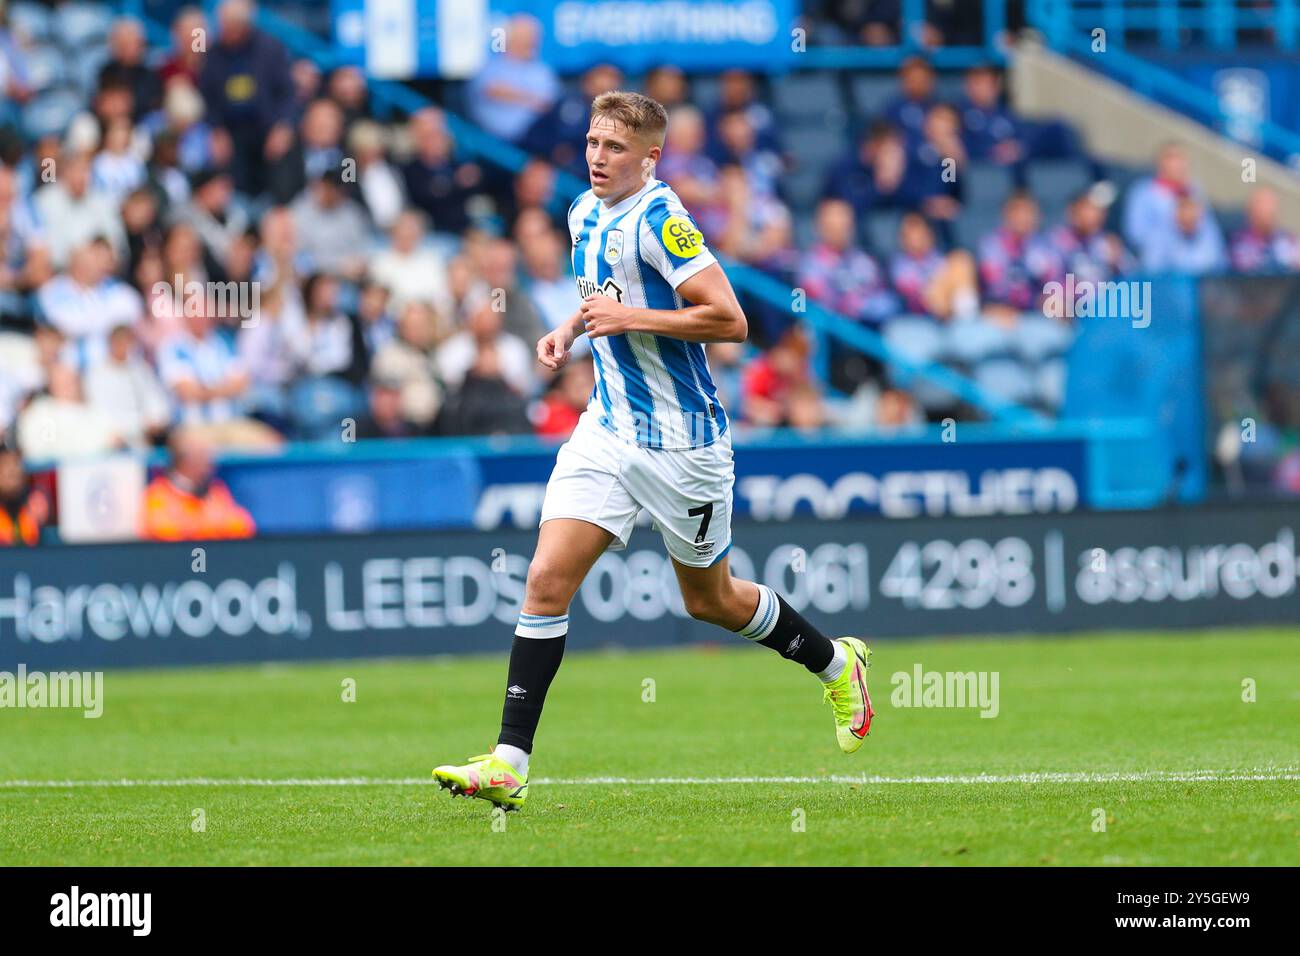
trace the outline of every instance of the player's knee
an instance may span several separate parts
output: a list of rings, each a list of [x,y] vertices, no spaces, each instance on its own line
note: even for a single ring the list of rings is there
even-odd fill
[[[722,624],[725,613],[722,602],[717,595],[709,592],[688,592],[683,594],[683,600],[686,612],[694,619],[713,624]]]
[[[567,572],[562,568],[552,563],[535,559],[529,566],[526,583],[526,608],[533,613],[552,614],[561,614],[566,611],[576,590],[576,586]]]

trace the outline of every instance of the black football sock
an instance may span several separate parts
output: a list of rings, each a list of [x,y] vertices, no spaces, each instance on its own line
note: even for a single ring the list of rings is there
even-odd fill
[[[526,753],[531,753],[535,735],[549,687],[561,664],[567,635],[568,615],[548,616],[521,614],[511,652],[501,728],[497,743],[518,747]]]
[[[785,601],[782,597],[769,587],[759,584],[759,598],[757,607],[751,621],[737,633],[746,638],[775,650],[784,658],[798,662],[815,675],[825,671],[835,656],[834,644]]]

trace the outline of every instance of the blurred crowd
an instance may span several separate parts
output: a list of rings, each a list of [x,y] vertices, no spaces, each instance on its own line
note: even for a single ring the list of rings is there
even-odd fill
[[[973,67],[952,102],[938,96],[932,67],[917,57],[898,69],[896,94],[829,169],[813,209],[793,209],[783,178],[798,161],[783,144],[769,92],[755,75],[738,69],[721,73],[708,108],[697,106],[689,77],[669,65],[631,79],[611,65],[595,66],[569,86],[539,57],[539,24],[526,14],[510,19],[504,47],[464,89],[464,107],[476,126],[532,155],[514,176],[464,154],[438,107],[396,120],[375,112],[362,71],[346,66],[324,74],[257,27],[249,0],[223,0],[212,24],[198,7],[176,15],[168,49],[150,49],[140,22],[104,15],[102,53],[78,88],[70,77],[54,91],[44,51],[59,42],[56,3],[46,37],[28,16],[0,28],[0,242],[0,429],[24,456],[37,462],[166,444],[176,426],[216,448],[273,448],[288,440],[363,440],[425,435],[568,434],[593,392],[591,357],[580,341],[573,361],[556,375],[534,361],[536,339],[571,316],[580,302],[570,267],[561,171],[586,179],[583,145],[591,98],[606,90],[633,85],[666,104],[671,119],[658,175],[679,193],[713,249],[788,283],[797,293],[881,334],[908,357],[961,364],[993,391],[1051,410],[1059,401],[1070,322],[1043,316],[1044,285],[1067,274],[1102,281],[1134,272],[1272,271],[1300,268],[1300,245],[1278,224],[1276,195],[1256,190],[1241,228],[1226,238],[1176,143],[1161,146],[1152,173],[1123,194],[1101,178],[1074,195],[1062,220],[1045,222],[1024,172],[1037,159],[1086,159],[1067,127],[1023,120],[1008,107],[998,70]],[[707,348],[724,400],[741,426],[901,428],[964,411],[948,395],[926,396],[856,349],[816,341],[798,312],[746,299],[752,341]],[[1003,167],[1014,184],[995,228],[963,246],[957,237],[972,163]],[[864,222],[886,211],[898,216],[888,249],[868,242]],[[888,38],[887,17],[842,23],[849,37]],[[56,95],[82,90],[56,122]]]

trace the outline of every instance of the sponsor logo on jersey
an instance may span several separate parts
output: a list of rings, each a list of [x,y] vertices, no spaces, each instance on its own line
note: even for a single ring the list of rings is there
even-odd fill
[[[664,223],[661,230],[661,238],[668,251],[679,258],[693,258],[703,250],[703,238],[700,232],[688,218],[681,216],[670,216]]]
[[[602,285],[598,286],[591,280],[582,275],[576,279],[580,294],[584,298],[590,295],[599,293],[611,298],[618,302],[622,303],[624,291],[616,284],[612,278],[608,278]]]

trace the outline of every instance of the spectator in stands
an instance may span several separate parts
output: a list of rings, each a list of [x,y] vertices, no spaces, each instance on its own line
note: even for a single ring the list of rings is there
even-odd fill
[[[1073,274],[1076,281],[1102,282],[1111,280],[1121,274],[1132,271],[1136,264],[1118,235],[1105,230],[1107,191],[1093,187],[1079,193],[1072,199],[1067,211],[1066,222],[1050,232],[1049,239],[1061,263],[1063,273]]]
[[[584,144],[590,121],[591,102],[602,93],[621,88],[624,78],[621,69],[610,64],[597,64],[583,73],[577,92],[563,94],[544,115],[535,121],[529,129],[522,144],[528,151],[543,158],[552,165],[585,180],[587,175]]]
[[[196,6],[188,6],[181,9],[172,21],[170,33],[172,41],[172,50],[160,68],[159,73],[163,85],[169,87],[173,80],[180,80],[193,87],[198,87],[205,53],[208,47],[207,38],[207,22],[202,10]]]
[[[437,350],[436,363],[441,379],[451,391],[461,388],[469,374],[476,369],[483,371],[490,365],[493,375],[500,378],[519,398],[531,397],[535,389],[533,368],[536,361],[534,345],[504,329],[503,313],[494,309],[491,299],[485,299],[469,316],[465,328],[451,336]],[[480,364],[480,359],[486,353],[492,353],[493,359]]]
[[[332,169],[323,172],[290,206],[294,219],[300,247],[317,269],[333,272],[350,280],[360,279],[366,267],[365,253],[371,232],[369,221],[359,204],[347,196],[340,169]]]
[[[245,417],[245,407],[251,378],[229,341],[214,328],[213,320],[202,302],[188,302],[181,331],[164,342],[158,357],[160,376],[178,408],[178,419],[181,424],[196,429],[212,442],[223,447],[272,448],[281,444],[280,436],[264,424]]]
[[[349,155],[356,160],[357,186],[361,201],[376,227],[381,230],[388,230],[395,224],[406,203],[400,172],[388,161],[385,151],[385,133],[380,124],[367,120],[359,120],[351,126],[348,136]]]
[[[259,227],[261,246],[255,259],[254,274],[256,280],[266,284],[280,284],[289,296],[296,296],[297,285],[305,275],[317,266],[309,254],[300,248],[298,240],[298,228],[292,212],[287,207],[272,207],[263,214]]]
[[[902,132],[909,146],[917,144],[922,139],[926,116],[939,101],[935,93],[935,73],[928,61],[921,56],[912,56],[903,61],[898,70],[900,94],[889,101],[882,112],[882,118]]]
[[[292,422],[287,392],[297,373],[297,343],[305,326],[300,299],[296,293],[290,295],[283,284],[273,284],[260,292],[256,317],[239,328],[236,343],[236,353],[249,378],[249,385],[246,402],[250,415],[281,432],[292,430]]]
[[[144,448],[159,444],[172,415],[167,396],[152,366],[140,355],[133,326],[123,324],[114,328],[110,335],[107,355],[89,370],[85,379],[86,399],[92,407],[105,414],[112,420],[125,443],[132,448]]]
[[[1023,161],[1027,155],[1024,133],[1020,123],[1003,102],[1001,78],[997,70],[987,65],[979,65],[968,70],[963,79],[963,96],[959,105],[962,131],[966,150],[972,160],[992,162],[1019,171],[1018,183],[1023,185]]]
[[[1186,195],[1199,199],[1202,193],[1191,180],[1187,152],[1179,143],[1165,143],[1158,152],[1155,175],[1138,181],[1129,190],[1124,207],[1122,232],[1126,240],[1142,262],[1146,262],[1152,247],[1168,244],[1177,230],[1176,211],[1179,200]]]
[[[1014,324],[1019,313],[1038,309],[1044,294],[1044,284],[1061,276],[1061,262],[1051,243],[1039,230],[1039,208],[1036,200],[1027,192],[1015,191],[1004,201],[1002,212],[1002,225],[980,241],[978,262],[985,303],[985,314],[1004,325]]]
[[[655,176],[670,185],[690,211],[707,239],[718,235],[725,226],[726,211],[717,195],[718,172],[717,165],[705,152],[707,132],[703,114],[692,105],[678,106],[670,115],[663,154],[655,169]]]
[[[552,331],[571,319],[580,307],[581,300],[565,256],[570,244],[563,241],[544,216],[538,218],[522,218],[516,229],[516,240],[522,252],[524,275],[523,290],[541,318],[546,331]],[[576,357],[590,352],[590,343],[585,335],[574,341],[571,351]]]
[[[959,116],[954,107],[939,103],[928,112],[924,123],[922,140],[914,145],[909,154],[907,175],[910,198],[940,232],[945,245],[951,245],[954,238],[952,227],[962,208],[964,176],[967,166],[965,149],[961,137]]]
[[[690,101],[689,83],[683,71],[675,65],[667,64],[655,67],[648,72],[645,79],[645,93],[662,104],[668,112]]]
[[[225,170],[209,169],[194,176],[190,201],[176,212],[174,220],[191,225],[201,245],[205,270],[219,281],[226,279],[232,247],[250,228],[251,223],[243,208],[233,202],[233,180]]]
[[[332,99],[319,98],[308,106],[295,133],[292,146],[268,169],[268,186],[271,197],[275,203],[289,203],[305,189],[309,183],[316,182],[328,173],[342,173],[344,120],[342,110]]]
[[[311,59],[301,57],[291,62],[290,73],[294,88],[293,107],[293,119],[295,123],[300,123],[310,104],[321,96],[322,88],[322,77],[320,69]]]
[[[891,259],[889,269],[892,286],[907,313],[930,316],[941,320],[974,318],[979,312],[978,275],[973,257],[963,249],[944,254],[937,249],[933,229],[920,213],[908,213],[901,218],[899,230],[898,250]]]
[[[135,325],[143,316],[143,302],[135,290],[112,275],[112,252],[105,240],[97,239],[75,249],[67,272],[56,276],[39,289],[37,300],[43,320],[56,328],[71,341],[73,354],[69,357],[79,369],[86,369],[101,360],[108,350],[108,335],[118,325]]]
[[[555,203],[556,178],[554,169],[548,164],[539,160],[530,160],[512,181],[510,192],[499,200],[500,218],[506,232],[512,232],[521,214],[528,210],[535,209],[545,212],[548,208],[555,208],[554,224],[558,227],[568,227],[564,212],[568,201]]]
[[[432,426],[443,405],[444,392],[435,369],[435,348],[441,337],[438,316],[430,306],[418,301],[411,301],[399,313],[397,337],[379,349],[371,361],[371,380],[384,380],[400,384],[403,418],[420,431],[427,432]]]
[[[908,159],[902,135],[886,122],[873,125],[854,153],[832,168],[822,192],[823,197],[843,199],[851,204],[859,221],[863,222],[872,211],[911,205],[911,198],[907,181]]]
[[[17,546],[36,546],[39,542],[42,528],[49,519],[49,503],[44,493],[30,485],[21,454],[14,446],[0,443],[0,547]]]
[[[738,109],[720,115],[717,120],[717,139],[712,158],[721,166],[736,164],[743,169],[751,190],[756,194],[765,197],[776,197],[778,193],[778,180],[785,168],[780,152],[759,142],[749,111]]]
[[[189,429],[177,429],[169,444],[171,462],[169,468],[151,481],[145,492],[142,537],[154,541],[184,541],[252,538],[255,533],[255,524],[250,514],[236,502],[224,482],[215,476],[212,448],[204,436]]]
[[[144,183],[147,173],[145,164],[134,151],[133,130],[130,120],[123,117],[114,120],[106,126],[101,150],[93,158],[91,168],[92,182],[95,188],[111,196],[115,204],[120,204],[124,196]]]
[[[369,264],[369,276],[387,290],[392,308],[399,311],[410,301],[421,301],[431,304],[444,314],[449,313],[452,307],[446,261],[438,251],[425,243],[426,235],[425,217],[418,209],[407,209],[399,215],[390,232],[390,245],[372,258]]]
[[[567,438],[572,434],[580,416],[592,398],[595,382],[592,360],[588,357],[583,359],[572,359],[560,371],[550,389],[539,404],[539,409],[535,419],[535,432],[541,437],[558,439]]]
[[[1145,245],[1142,265],[1149,273],[1172,272],[1181,274],[1198,275],[1220,271],[1227,267],[1228,261],[1222,234],[1212,214],[1199,200],[1190,195],[1179,198],[1175,211],[1175,228],[1172,233],[1162,235]]]
[[[394,379],[379,379],[371,382],[368,392],[368,410],[357,422],[356,437],[361,440],[413,437],[419,432],[403,415],[402,396],[402,383]]]
[[[490,133],[511,142],[521,141],[535,121],[550,109],[560,94],[561,84],[554,70],[537,57],[541,28],[537,20],[528,14],[517,14],[510,18],[506,27],[504,52],[491,54],[486,65],[470,82],[468,90],[471,118]]]
[[[362,69],[356,66],[345,65],[335,68],[329,75],[327,85],[327,95],[341,109],[345,136],[349,134],[354,124],[369,114],[369,93],[366,78]]]
[[[771,156],[779,166],[782,149],[773,112],[759,97],[755,76],[744,69],[733,68],[723,71],[719,79],[718,103],[708,116],[709,154],[718,163],[742,160],[732,150],[727,141],[727,135],[722,122],[729,117],[742,116],[752,134],[753,148]]]
[[[331,275],[320,273],[308,277],[303,289],[303,325],[289,336],[297,376],[291,388],[291,413],[299,436],[308,439],[322,439],[338,432],[340,420],[355,414],[362,397],[359,388],[368,370],[369,361],[360,322],[338,308],[338,281]]]
[[[200,76],[200,88],[207,106],[209,117],[230,143],[232,173],[238,190],[248,194],[260,194],[265,186],[268,165],[277,163],[292,146],[293,88],[288,55],[280,42],[253,25],[254,4],[249,0],[222,0],[217,11],[219,42],[209,45]]]
[[[123,446],[123,438],[119,424],[110,418],[104,410],[86,404],[77,373],[68,366],[58,365],[50,369],[45,389],[33,397],[18,415],[16,431],[17,443],[24,457],[33,460],[58,461],[93,456]]]
[[[514,243],[506,239],[492,239],[484,247],[480,268],[481,272],[480,293],[491,300],[494,308],[500,309],[504,332],[516,337],[527,343],[531,356],[534,345],[546,332],[541,319],[527,294],[522,291],[519,284],[518,253]]]
[[[0,317],[24,315],[27,310],[26,297],[52,276],[49,254],[42,231],[38,228],[32,208],[19,193],[13,171],[0,165]]]
[[[395,338],[397,333],[393,310],[390,306],[390,295],[385,287],[371,278],[362,283],[358,291],[357,314],[361,326],[367,354],[373,357],[379,350]]]
[[[893,46],[899,42],[901,30],[901,9],[900,0],[860,0],[851,3],[827,2],[822,9],[823,18],[834,28],[836,40],[851,45],[858,42],[870,46]]]
[[[789,423],[792,393],[811,381],[812,375],[809,363],[811,344],[805,332],[797,325],[791,325],[775,345],[747,366],[743,372],[744,420],[747,424],[763,427],[783,426]]]
[[[146,39],[142,24],[133,17],[121,17],[114,22],[108,36],[109,59],[99,71],[100,87],[109,82],[123,83],[131,89],[133,101],[133,118],[137,122],[160,106],[162,98],[162,83],[158,74],[145,65]]]
[[[36,192],[33,201],[38,217],[44,228],[52,263],[57,270],[67,266],[75,249],[98,237],[107,238],[119,255],[126,252],[125,234],[118,208],[111,195],[92,187],[90,177],[90,157],[83,153],[72,152],[61,155],[57,165],[57,179],[40,187]]]
[[[407,194],[411,202],[424,211],[431,221],[433,230],[440,233],[459,235],[470,226],[467,206],[471,193],[482,181],[482,172],[476,164],[456,161],[453,155],[454,143],[447,129],[442,111],[431,107],[415,112],[409,120],[407,131],[414,150],[412,158],[402,169]]]
[[[1281,227],[1278,220],[1279,203],[1276,192],[1266,186],[1255,186],[1246,203],[1246,221],[1242,228],[1233,234],[1230,244],[1232,268],[1237,272],[1253,273],[1286,272],[1300,270],[1300,245],[1295,234]]]
[[[898,311],[899,304],[876,261],[854,243],[855,224],[852,206],[843,200],[825,199],[818,204],[816,216],[816,245],[803,256],[798,276],[798,285],[813,300],[849,318],[875,326]]]

